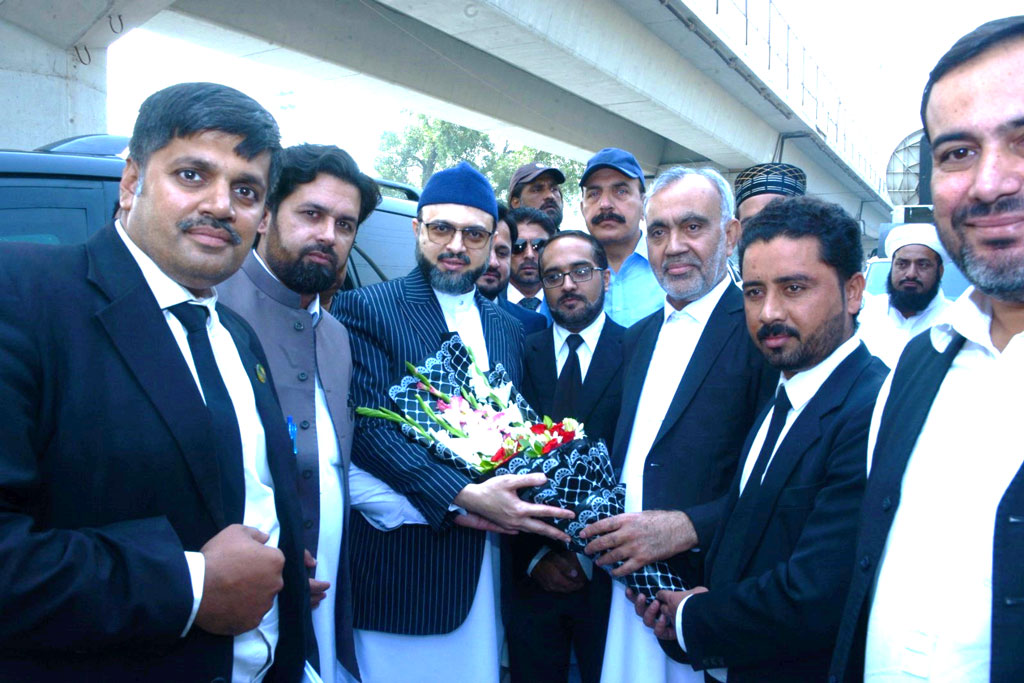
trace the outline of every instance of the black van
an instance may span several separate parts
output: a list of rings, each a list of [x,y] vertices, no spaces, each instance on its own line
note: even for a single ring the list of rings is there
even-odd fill
[[[33,151],[0,151],[0,241],[28,241],[53,244],[82,242],[109,222],[117,206],[119,181],[125,161],[118,155],[127,147],[127,137],[92,135],[63,140]],[[410,222],[415,216],[418,191],[411,186],[378,179],[384,200],[360,227],[349,261],[345,289],[355,288],[406,275],[414,266],[414,238]]]

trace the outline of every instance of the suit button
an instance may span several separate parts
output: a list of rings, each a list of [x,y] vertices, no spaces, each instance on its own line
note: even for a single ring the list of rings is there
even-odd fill
[[[892,507],[892,502],[891,498],[887,496],[882,500],[881,505],[881,510],[888,512]]]
[[[304,523],[304,528],[308,529],[312,528],[314,524],[312,520],[306,520]]]
[[[304,329],[304,324],[300,321],[296,321],[293,326],[296,331],[300,331]]]
[[[869,556],[863,556],[859,562],[860,568],[864,571],[868,571],[872,565],[871,560]]]
[[[309,469],[305,469],[302,473],[302,477],[305,479],[310,479],[312,476],[313,472]]]
[[[305,372],[299,372],[297,376],[298,380],[302,381],[306,381],[308,378],[308,374]]]
[[[310,422],[307,420],[302,420],[299,426],[303,429],[305,430],[310,428]]]

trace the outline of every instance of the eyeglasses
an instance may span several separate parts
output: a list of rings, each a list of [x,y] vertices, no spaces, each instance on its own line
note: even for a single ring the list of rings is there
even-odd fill
[[[531,240],[527,240],[523,238],[519,238],[512,244],[512,253],[517,255],[524,252],[528,244],[532,247],[535,252],[540,250],[547,242],[547,238],[535,238]]]
[[[606,269],[588,265],[574,268],[567,272],[552,272],[544,274],[541,279],[544,288],[556,288],[562,285],[565,276],[568,275],[573,283],[579,283],[591,280],[595,271],[601,271]]]
[[[450,243],[457,232],[461,232],[463,244],[469,249],[479,249],[486,246],[493,232],[478,226],[472,226],[463,228],[457,227],[443,221],[424,222],[428,239],[432,242],[439,245],[446,245]]]

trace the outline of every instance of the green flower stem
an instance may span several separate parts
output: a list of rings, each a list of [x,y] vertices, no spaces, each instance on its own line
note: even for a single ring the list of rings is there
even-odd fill
[[[428,416],[446,430],[453,435],[460,438],[467,438],[469,435],[456,428],[441,417],[419,396],[417,396],[417,400],[421,407]]]
[[[463,345],[468,355],[475,373],[483,382],[484,385],[488,387],[488,397],[497,407],[499,411],[505,410],[507,406],[494,392],[486,377],[477,364],[475,355],[472,350],[468,345]]]
[[[360,407],[355,410],[358,415],[385,420],[402,424],[407,424],[427,439],[435,440],[430,434],[419,425],[413,421],[399,414],[385,408],[373,409],[364,407]]]
[[[470,405],[474,410],[478,409],[480,404],[473,394],[464,387],[460,387],[460,392],[462,396]]]
[[[420,373],[416,366],[406,360],[406,366],[411,375],[419,380],[426,388],[428,392],[450,404],[451,400],[449,395],[442,392],[437,389],[432,385],[427,377]]]

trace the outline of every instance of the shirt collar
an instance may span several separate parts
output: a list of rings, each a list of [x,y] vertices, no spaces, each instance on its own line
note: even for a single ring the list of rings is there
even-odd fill
[[[999,352],[992,343],[991,338],[992,308],[989,299],[975,288],[971,286],[939,315],[934,326],[930,329],[930,337],[934,348],[941,353],[946,349],[956,333],[986,349],[993,355],[998,356]]]
[[[435,289],[433,291],[438,301],[443,312],[450,314],[454,314],[466,311],[475,307],[475,298],[476,288],[475,287],[469,291],[461,294],[448,294]]]
[[[861,342],[858,335],[854,335],[838,347],[827,357],[811,368],[798,372],[788,379],[781,375],[779,385],[785,388],[793,410],[799,411],[811,400],[825,382],[842,362],[857,349]]]
[[[596,319],[588,326],[578,333],[582,338],[588,349],[593,353],[596,347],[606,321],[606,314],[602,311]],[[571,332],[557,323],[553,323],[552,328],[556,352],[562,348]]]
[[[312,317],[314,326],[319,322],[321,311],[319,296],[314,296],[306,309]],[[251,253],[255,259],[272,278],[283,286],[285,286],[276,275],[269,267],[254,248]]]
[[[114,221],[117,233],[123,241],[142,272],[144,278],[154,295],[159,306],[163,310],[182,302],[191,301],[206,306],[210,312],[210,319],[214,319],[217,296],[214,289],[212,296],[204,298],[197,297],[188,290],[165,273],[152,258],[137,245],[126,232],[119,219]]]
[[[731,278],[725,275],[720,282],[713,287],[710,291],[700,298],[688,304],[678,311],[668,300],[666,295],[663,312],[664,316],[663,323],[688,318],[702,325],[706,324],[728,286],[732,286]]]

